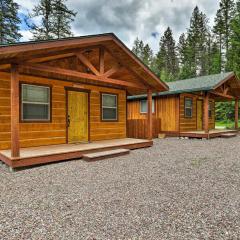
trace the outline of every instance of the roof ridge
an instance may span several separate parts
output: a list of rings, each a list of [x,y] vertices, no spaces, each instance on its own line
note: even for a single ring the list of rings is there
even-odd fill
[[[226,72],[214,74],[205,75],[201,76],[193,77],[185,79],[180,79],[172,81],[167,82],[167,84],[172,83],[180,82],[189,80],[202,78],[204,77],[215,76],[222,75],[224,74],[229,75],[235,72],[233,71],[228,71],[230,72]]]

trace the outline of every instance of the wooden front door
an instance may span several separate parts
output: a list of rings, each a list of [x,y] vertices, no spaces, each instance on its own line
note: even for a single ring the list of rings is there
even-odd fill
[[[203,101],[201,100],[197,100],[197,130],[203,130]]]
[[[68,134],[68,143],[88,142],[88,136],[88,93],[84,92],[72,91],[68,91],[68,114],[67,118]]]

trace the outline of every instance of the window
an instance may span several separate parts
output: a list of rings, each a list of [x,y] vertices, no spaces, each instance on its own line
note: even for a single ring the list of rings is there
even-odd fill
[[[117,121],[118,117],[118,112],[117,101],[118,103],[117,95],[111,94],[107,94],[103,93],[101,97],[102,97],[102,120],[105,121]]]
[[[147,113],[147,100],[141,100],[140,103],[140,113]],[[152,113],[156,112],[155,111],[155,108],[154,99],[152,99]]]
[[[22,84],[21,87],[21,120],[24,121],[50,121],[50,87],[43,86],[37,85]]]
[[[192,110],[193,105],[193,101],[192,98],[185,98],[185,105],[184,103],[185,111],[185,117],[187,117],[191,118],[192,116],[192,112],[193,108]]]
[[[213,102],[209,102],[208,111],[209,118],[212,118],[213,104]]]

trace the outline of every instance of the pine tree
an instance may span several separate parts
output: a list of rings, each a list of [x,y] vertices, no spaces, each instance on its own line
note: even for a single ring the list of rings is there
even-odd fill
[[[212,74],[217,74],[221,72],[221,65],[219,61],[220,57],[220,50],[218,46],[217,42],[212,42],[210,47],[209,60],[209,69],[208,73],[209,75]]]
[[[190,22],[190,26],[188,30],[187,37],[187,45],[188,61],[190,61],[191,65],[191,71],[193,71],[195,76],[197,76],[206,75],[207,71],[206,69],[207,47],[208,38],[209,32],[207,22],[208,24],[207,16],[198,10],[200,9],[196,6],[193,12]]]
[[[215,19],[215,24],[213,30],[216,36],[216,38],[218,42],[220,54],[220,58],[219,61],[221,65],[221,71],[223,71],[227,70],[227,61],[229,49],[229,40],[231,36],[231,21],[234,15],[234,9],[235,3],[234,5],[234,0],[221,0],[219,5],[220,7],[217,12]]]
[[[148,44],[145,45],[143,41],[136,38],[133,45],[132,50],[132,51],[138,58],[142,60],[144,64],[148,66],[149,68],[153,69],[154,67],[154,55],[152,50]]]
[[[18,14],[19,5],[12,0],[0,0],[0,44],[13,43],[19,41],[19,40],[22,36],[19,32],[20,26],[19,28],[19,24],[21,23],[21,21],[17,14]]]
[[[28,24],[30,28],[30,31],[33,35],[33,40],[46,40],[53,39],[54,37],[54,22],[53,5],[53,1],[51,0],[40,0],[39,4],[37,5],[33,8],[33,12],[29,15],[29,19],[31,19],[37,17],[41,17],[41,21],[40,25],[33,23]]]
[[[65,0],[54,0],[53,2],[53,6],[54,24],[54,34],[57,39],[62,38],[69,37],[73,35],[71,31],[71,27],[70,25],[77,13],[73,11],[68,9],[65,3],[67,1]]]
[[[175,80],[178,76],[179,68],[176,50],[176,45],[173,36],[172,30],[168,27],[161,39],[159,45],[160,49],[157,55],[156,62],[161,79],[165,81],[170,81]]]
[[[29,19],[32,19],[36,17],[41,17],[41,21],[40,25],[32,23],[28,24],[30,28],[33,35],[33,40],[44,40],[60,38],[72,36],[71,28],[70,25],[74,18],[76,14],[74,11],[68,9],[65,4],[65,0],[40,0],[39,4],[33,8],[33,12],[29,15]]]
[[[133,53],[141,59],[142,59],[142,54],[144,46],[144,44],[142,40],[141,40],[137,37],[134,42],[133,44],[132,51]]]
[[[240,34],[240,0],[238,0],[236,4],[235,16],[231,22],[231,30],[232,34],[230,38],[230,46],[228,58],[229,58],[229,62],[228,62],[230,66],[228,67],[235,71],[239,78],[240,76]]]
[[[146,44],[143,48],[142,56],[142,60],[145,64],[146,65],[150,68],[152,68],[153,60],[153,52],[149,45],[150,44]]]

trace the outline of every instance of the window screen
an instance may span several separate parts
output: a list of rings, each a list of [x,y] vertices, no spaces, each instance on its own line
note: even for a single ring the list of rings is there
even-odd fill
[[[41,86],[36,85],[22,84],[22,100],[21,102],[22,106],[22,110],[21,114],[23,122],[24,121],[50,121],[50,89],[49,87]]]
[[[118,117],[117,114],[118,114],[117,111],[117,95],[111,94],[102,94],[102,120],[107,121],[116,121]]]

